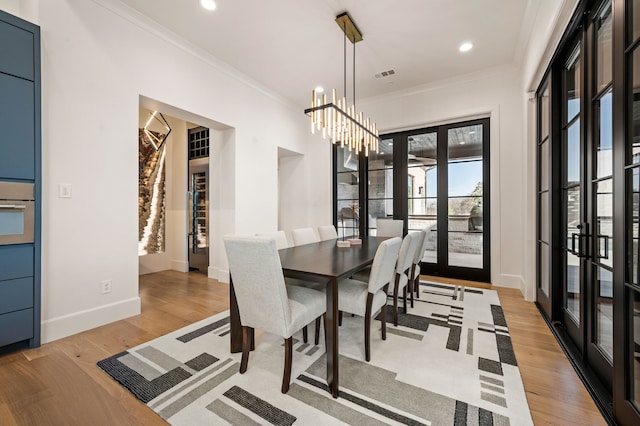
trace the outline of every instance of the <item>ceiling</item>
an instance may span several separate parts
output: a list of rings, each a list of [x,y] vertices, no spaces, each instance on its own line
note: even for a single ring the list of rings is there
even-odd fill
[[[347,10],[363,35],[363,41],[356,44],[356,100],[373,97],[503,65],[518,66],[527,43],[539,1],[535,0],[228,0],[216,0],[216,11],[205,11],[196,0],[120,0],[169,30],[210,53],[268,89],[305,108],[310,101],[311,90],[319,85],[329,90],[336,88],[340,97],[343,92],[344,66],[343,33],[335,22],[335,16]],[[352,96],[352,72],[353,45],[347,41],[347,92],[350,103]],[[461,53],[457,48],[467,40],[475,45],[471,52]],[[395,70],[395,75],[379,78],[374,76],[388,70]]]

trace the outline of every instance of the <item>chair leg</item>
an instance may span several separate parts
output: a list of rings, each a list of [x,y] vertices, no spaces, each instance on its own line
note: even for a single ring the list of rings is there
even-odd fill
[[[339,311],[338,324],[338,326],[341,326],[342,325],[343,313],[342,311]]]
[[[382,340],[386,340],[386,309],[387,305],[386,302],[382,305],[380,313],[381,319],[381,328]],[[383,287],[383,290],[386,295],[387,294],[388,288],[388,284]]]
[[[406,314],[407,314],[407,287],[406,285],[403,289],[403,313]]]
[[[415,276],[415,290],[416,298],[420,299],[419,282],[419,274],[416,278]]]
[[[317,346],[319,343],[320,328],[321,320],[320,322],[321,317],[317,317],[315,321],[315,335],[314,344]]]
[[[292,349],[293,345],[292,341],[292,337],[288,337],[290,338],[285,339],[285,362],[283,375],[282,390],[281,388],[282,393],[287,393],[289,389],[290,383],[292,363]]]
[[[364,332],[365,344],[365,358],[368,363],[370,360],[370,334],[372,310],[373,295],[372,293],[368,293],[367,297],[365,317],[365,328]]]
[[[394,326],[398,327],[398,296],[399,286],[400,274],[396,274],[396,278],[394,286],[393,303],[394,310],[393,313],[393,318]]]
[[[409,288],[411,303],[411,308],[414,308],[414,276],[416,267],[415,263],[411,268],[411,277],[408,284]]]
[[[308,329],[306,325],[303,328],[303,342],[306,343],[307,343],[308,339]]]
[[[252,330],[250,327],[242,326],[242,354],[240,368],[240,374],[246,372],[250,350],[251,343],[250,332]]]

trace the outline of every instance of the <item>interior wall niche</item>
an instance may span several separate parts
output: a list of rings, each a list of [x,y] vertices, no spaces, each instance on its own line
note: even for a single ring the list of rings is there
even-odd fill
[[[139,192],[138,211],[139,221],[138,244],[138,254],[142,255],[162,253],[165,251],[165,212],[166,200],[165,167],[166,145],[163,143],[171,130],[161,114],[152,113],[146,125],[139,129],[138,135],[139,151]]]

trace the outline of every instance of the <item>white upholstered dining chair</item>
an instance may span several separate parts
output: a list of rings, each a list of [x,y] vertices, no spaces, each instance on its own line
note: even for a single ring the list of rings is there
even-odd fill
[[[259,233],[255,236],[269,237],[273,238],[276,243],[276,247],[278,250],[291,247],[288,241],[285,232],[281,230],[269,233]]]
[[[393,289],[389,289],[393,297],[393,318],[394,326],[398,326],[398,301],[400,290],[403,294],[403,312],[407,313],[407,286],[409,282],[409,276],[416,250],[418,250],[420,242],[420,236],[416,233],[409,233],[403,239],[398,258],[395,271],[395,277],[393,285]]]
[[[365,323],[364,333],[365,343],[365,360],[370,361],[370,338],[371,318],[380,310],[382,340],[386,340],[386,312],[388,287],[394,276],[395,267],[402,241],[400,238],[392,238],[382,242],[376,252],[371,269],[368,282],[349,279],[342,280],[338,288],[338,308],[340,312],[346,312],[364,317]]]
[[[338,237],[336,229],[333,225],[327,225],[323,226],[319,226],[318,228],[318,232],[320,237],[321,242],[322,241],[333,239],[337,239]]]
[[[427,235],[428,229],[426,228],[420,231],[423,235],[420,246],[416,252],[414,258],[411,273],[411,279],[413,282],[410,288],[415,294],[416,297],[419,298],[419,285],[421,269],[420,268],[420,263],[424,255],[428,242]],[[411,299],[411,307],[413,307],[413,296]]]
[[[301,228],[295,229],[291,231],[294,245],[296,246],[308,244],[318,242],[320,241],[318,237],[315,233],[313,228]]]
[[[289,277],[285,277],[285,284],[288,286],[300,286],[323,292],[325,295],[326,285],[321,283],[307,281]],[[268,233],[257,234],[255,236],[271,238],[275,240],[277,250],[279,250],[291,247],[291,245],[288,241],[285,231],[279,230],[279,231]],[[316,322],[314,342],[317,346],[319,342],[319,328],[320,322]],[[307,329],[306,326],[303,330],[303,340],[306,344],[308,339]]]
[[[292,335],[301,329],[306,328],[307,324],[315,320],[318,328],[320,318],[326,311],[326,297],[323,293],[299,286],[286,286],[279,257],[274,239],[264,237],[224,237],[224,243],[229,263],[229,268],[237,302],[242,330],[242,357],[239,373],[243,374],[247,369],[251,340],[249,336],[251,329],[256,328],[284,337],[285,347],[285,361],[281,392],[286,393],[289,389],[292,361]]]
[[[403,229],[404,223],[402,220],[384,219],[377,219],[376,224],[376,236],[383,237],[403,237]]]

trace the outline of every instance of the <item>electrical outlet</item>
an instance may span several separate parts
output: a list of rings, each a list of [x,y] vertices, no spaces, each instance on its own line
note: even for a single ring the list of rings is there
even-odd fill
[[[100,290],[101,294],[106,294],[111,293],[112,289],[112,281],[110,280],[102,280],[100,284]]]

